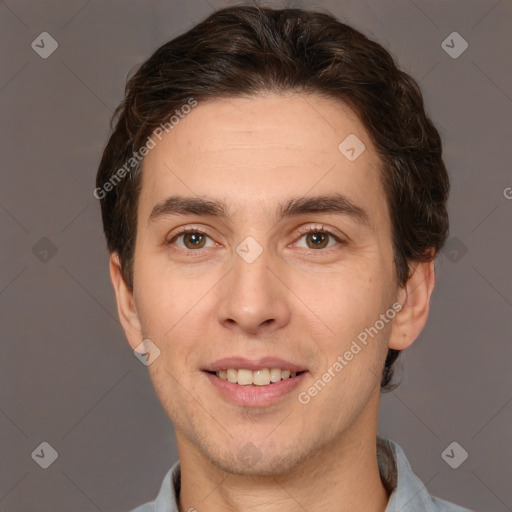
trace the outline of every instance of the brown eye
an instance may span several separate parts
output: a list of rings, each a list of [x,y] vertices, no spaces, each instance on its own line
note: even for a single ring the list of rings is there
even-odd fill
[[[216,245],[210,237],[204,232],[195,228],[187,228],[174,235],[166,244],[177,248],[184,251],[199,252],[203,249],[207,249]]]
[[[305,234],[308,248],[317,249],[322,249],[326,247],[329,241],[329,235],[324,232],[313,232]]]
[[[205,235],[198,232],[189,232],[183,234],[183,241],[185,246],[189,249],[200,249],[204,247],[206,239]]]
[[[336,244],[337,246],[343,245],[343,240],[332,232],[322,227],[316,226],[312,226],[307,229],[299,231],[300,236],[296,244],[299,247],[306,250],[316,250],[314,251],[323,250],[320,252],[326,252],[331,249],[335,249]]]

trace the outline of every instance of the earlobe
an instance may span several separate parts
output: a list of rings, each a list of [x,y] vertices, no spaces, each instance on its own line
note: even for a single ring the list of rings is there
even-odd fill
[[[403,350],[409,347],[417,338],[423,329],[428,318],[430,300],[435,284],[435,276],[434,259],[433,261],[422,263],[416,263],[408,280],[404,287],[400,289],[398,300],[402,305],[400,313],[395,317],[389,342],[389,348],[399,350]]]
[[[112,253],[110,257],[109,264],[110,275],[116,298],[118,314],[122,326],[130,346],[135,349],[143,339],[141,326],[137,311],[133,297],[133,291],[129,289],[124,279],[120,261],[117,253]]]

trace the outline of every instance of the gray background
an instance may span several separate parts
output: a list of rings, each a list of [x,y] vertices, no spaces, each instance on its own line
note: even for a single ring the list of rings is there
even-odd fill
[[[2,349],[0,383],[0,509],[4,511],[124,511],[155,496],[164,474],[177,457],[172,426],[157,401],[144,366],[133,356],[117,321],[97,200],[92,197],[96,169],[109,132],[108,122],[122,95],[127,73],[163,44],[228,2],[209,0],[171,1],[113,0],[33,1],[11,0],[0,3],[0,93],[2,157],[0,196],[0,318]],[[510,0],[466,1],[339,1],[288,2],[294,6],[325,8],[387,46],[407,71],[420,81],[429,110],[442,135],[452,184],[450,242],[437,261],[438,281],[428,326],[403,359],[402,385],[382,399],[379,432],[401,443],[414,469],[432,493],[478,511],[495,512],[512,510],[511,376],[512,274],[510,270],[512,201],[504,196],[512,185],[511,148],[512,75],[510,71],[512,8]],[[458,469],[450,468],[440,454],[455,440],[470,454]],[[45,440],[60,454],[48,469],[41,469],[30,455]],[[45,30],[60,44],[50,58],[42,59],[30,45]],[[440,44],[456,30],[470,45],[457,60],[449,56]]]

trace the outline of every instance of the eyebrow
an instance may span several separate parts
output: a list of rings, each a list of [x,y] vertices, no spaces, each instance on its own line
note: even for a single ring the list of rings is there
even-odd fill
[[[275,220],[279,221],[285,218],[294,217],[306,214],[335,214],[350,217],[362,224],[370,225],[369,215],[363,208],[355,204],[345,196],[338,193],[316,196],[307,196],[292,198],[284,202],[279,203],[276,212]],[[174,215],[193,215],[217,217],[226,221],[230,216],[228,207],[225,202],[219,200],[205,199],[197,197],[171,196],[153,206],[148,219],[148,225],[162,218]]]

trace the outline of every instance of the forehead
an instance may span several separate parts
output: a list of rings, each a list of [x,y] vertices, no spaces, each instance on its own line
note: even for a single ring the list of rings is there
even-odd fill
[[[140,208],[145,209],[169,196],[177,194],[214,197],[230,203],[235,210],[242,205],[283,202],[290,195],[320,194],[336,191],[347,194],[357,202],[373,196],[373,207],[383,207],[374,201],[383,195],[380,183],[379,160],[367,132],[355,112],[342,102],[315,95],[290,94],[286,95],[269,94],[254,97],[218,99],[199,104],[163,137],[144,159]],[[365,148],[355,160],[346,157],[352,155],[361,148]]]
[[[241,98],[217,99],[202,103],[179,123],[165,142],[176,151],[176,158],[186,157],[188,163],[198,158],[217,155],[221,150],[224,158],[232,157],[237,166],[243,167],[244,163],[236,160],[242,154],[250,154],[251,158],[257,158],[260,154],[264,159],[274,150],[279,153],[287,160],[298,161],[305,156],[305,152],[326,156],[318,164],[322,164],[324,160],[340,156],[338,146],[341,141],[340,137],[353,133],[361,139],[367,139],[366,131],[353,110],[341,102],[314,95],[272,95]],[[262,155],[260,149],[266,150]],[[193,153],[188,152],[193,147]]]

